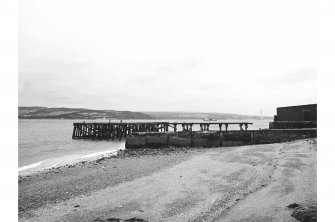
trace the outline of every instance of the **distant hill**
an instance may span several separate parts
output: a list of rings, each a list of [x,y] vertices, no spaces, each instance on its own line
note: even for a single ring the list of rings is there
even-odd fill
[[[227,119],[259,119],[259,116],[231,114],[221,113],[202,113],[180,112],[137,112],[127,111],[105,110],[98,110],[78,108],[52,108],[36,106],[31,107],[18,107],[18,118],[23,119],[201,119],[205,118],[220,119],[222,120]],[[267,119],[271,119],[273,117],[263,117]]]
[[[152,119],[153,117],[147,114],[139,112],[122,111],[108,110],[97,110],[77,108],[58,108],[36,107],[18,107],[18,117],[21,119],[104,119],[102,118],[109,119]]]
[[[252,115],[241,115],[237,114],[219,113],[212,113],[184,112],[142,112],[144,113],[154,117],[156,119],[201,119],[208,118],[221,120],[228,119],[237,119],[235,120],[244,119],[260,119],[260,116]],[[263,119],[271,119],[274,117],[264,117],[263,115]]]

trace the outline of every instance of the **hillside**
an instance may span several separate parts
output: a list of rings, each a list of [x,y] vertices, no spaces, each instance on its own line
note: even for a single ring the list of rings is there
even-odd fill
[[[97,110],[77,108],[58,108],[36,107],[18,107],[18,117],[22,119],[100,119],[104,118],[109,119],[154,119],[150,115],[139,112],[122,111],[108,110]]]
[[[127,111],[105,110],[98,110],[78,108],[51,108],[45,107],[36,106],[32,107],[18,107],[18,118],[23,119],[197,119],[210,118],[223,120],[226,119],[259,119],[259,116],[245,115],[232,114],[222,113],[202,113],[180,112],[137,112]],[[263,117],[266,119],[272,117]]]
[[[260,116],[252,115],[241,115],[237,114],[219,113],[212,113],[184,112],[142,112],[144,113],[154,117],[156,119],[198,119],[209,118],[222,120],[227,119],[237,119],[235,120],[244,119],[260,119]],[[263,115],[263,119],[272,119],[272,117],[264,117]]]

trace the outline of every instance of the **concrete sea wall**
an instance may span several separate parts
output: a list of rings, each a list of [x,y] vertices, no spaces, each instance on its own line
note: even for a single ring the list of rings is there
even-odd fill
[[[317,122],[315,121],[276,121],[274,122],[270,122],[269,125],[269,129],[295,129],[312,128],[317,128]]]
[[[282,107],[278,107],[277,110],[277,117],[276,121],[317,121],[317,104],[310,104],[308,105],[294,106]]]
[[[262,144],[284,142],[308,138],[317,138],[317,129],[274,129],[272,130],[259,130],[237,131],[215,131],[205,132],[201,131],[185,132],[147,132],[135,133],[127,137],[126,142],[126,149],[153,148],[180,147],[217,147],[236,146],[256,144]]]

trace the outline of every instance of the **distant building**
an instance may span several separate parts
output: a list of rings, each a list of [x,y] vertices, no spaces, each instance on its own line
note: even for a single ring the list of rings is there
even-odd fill
[[[310,104],[306,105],[294,106],[282,107],[278,107],[277,110],[277,115],[274,116],[274,122],[270,122],[269,127],[271,129],[292,129],[297,128],[295,129],[304,128],[316,128],[317,126],[317,104]]]

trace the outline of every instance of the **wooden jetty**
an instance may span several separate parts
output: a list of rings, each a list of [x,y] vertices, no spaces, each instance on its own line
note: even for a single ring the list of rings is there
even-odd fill
[[[200,131],[209,131],[211,125],[218,125],[220,131],[224,130],[228,132],[228,125],[238,125],[241,131],[248,129],[248,125],[253,124],[249,122],[195,122],[197,123],[189,122],[172,122],[174,123],[166,122],[110,122],[90,123],[82,122],[80,123],[74,123],[72,139],[112,139],[110,140],[126,138],[128,134],[129,135],[136,132],[168,132],[170,127],[175,133],[177,131],[178,125],[181,126],[182,131],[193,131],[193,125],[199,125]],[[222,127],[226,127],[223,129]]]

